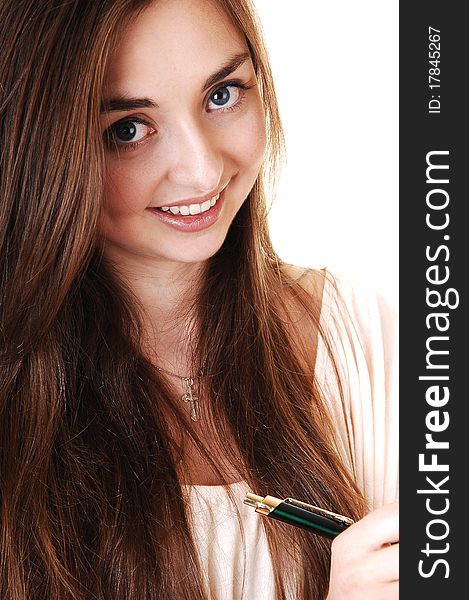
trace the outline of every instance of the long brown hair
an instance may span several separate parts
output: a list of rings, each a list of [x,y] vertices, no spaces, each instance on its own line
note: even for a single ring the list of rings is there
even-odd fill
[[[145,357],[140,347],[141,327],[133,298],[102,255],[98,231],[103,189],[103,147],[99,117],[104,70],[118,34],[132,16],[149,4],[148,0],[3,0],[0,6],[0,129],[1,151],[0,196],[0,361],[0,598],[7,600],[104,600],[207,599],[185,498],[177,473],[178,448],[167,427],[168,409],[210,461],[206,446],[185,421],[165,379]],[[319,303],[290,277],[273,250],[267,230],[266,188],[273,180],[282,155],[283,137],[272,78],[259,24],[249,0],[218,0],[219,5],[246,36],[266,109],[269,152],[261,173],[232,225],[221,249],[208,263],[196,307],[200,333],[195,354],[199,361],[211,357],[205,392],[220,436],[232,435],[237,447],[230,460],[256,493],[286,494],[359,518],[365,504],[334,446],[333,429],[308,357],[301,350],[288,317],[293,306],[308,317],[320,336]],[[283,598],[288,584],[284,558],[297,562],[297,599],[323,598],[327,594],[330,544],[322,538],[265,525],[274,565],[278,598]],[[285,536],[290,536],[289,557],[285,552]]]

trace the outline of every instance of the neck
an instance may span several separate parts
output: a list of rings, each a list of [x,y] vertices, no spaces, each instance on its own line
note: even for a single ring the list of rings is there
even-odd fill
[[[138,256],[130,257],[110,248],[106,255],[126,285],[140,303],[144,332],[143,349],[156,364],[173,371],[186,373],[190,363],[191,342],[196,334],[194,309],[206,263],[186,263]]]

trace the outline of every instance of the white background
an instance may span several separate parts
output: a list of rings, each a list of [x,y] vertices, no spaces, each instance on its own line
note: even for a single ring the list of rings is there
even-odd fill
[[[279,256],[291,263],[320,268],[324,266],[355,280],[364,280],[385,294],[397,307],[398,299],[398,0],[328,0],[291,0],[287,2],[268,0],[254,0],[263,26],[271,61],[287,142],[287,160],[270,216],[273,241]]]

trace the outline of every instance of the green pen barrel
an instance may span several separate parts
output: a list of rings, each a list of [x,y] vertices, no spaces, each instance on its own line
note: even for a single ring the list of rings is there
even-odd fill
[[[350,526],[349,525],[331,518],[318,514],[304,508],[299,507],[289,503],[287,501],[283,501],[268,514],[268,517],[299,527],[325,537],[334,538]]]

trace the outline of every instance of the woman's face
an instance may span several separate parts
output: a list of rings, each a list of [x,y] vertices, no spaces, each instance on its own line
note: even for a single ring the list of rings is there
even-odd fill
[[[106,75],[102,120],[106,149],[105,201],[101,229],[106,241],[106,252],[121,264],[159,260],[189,263],[202,261],[213,255],[221,246],[233,219],[254,184],[263,159],[266,139],[264,113],[253,67],[244,38],[233,26],[224,13],[208,0],[160,0],[144,10],[126,29],[112,58]]]

